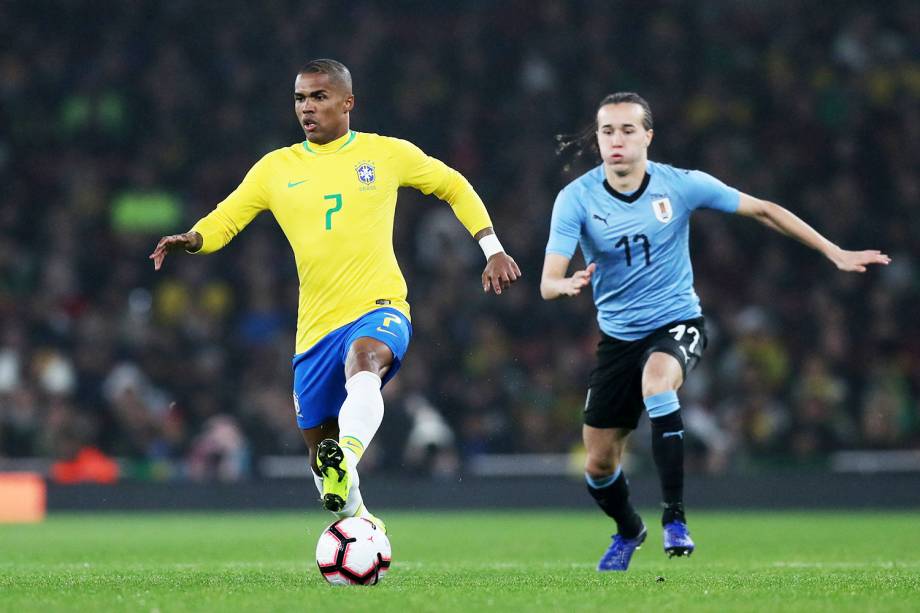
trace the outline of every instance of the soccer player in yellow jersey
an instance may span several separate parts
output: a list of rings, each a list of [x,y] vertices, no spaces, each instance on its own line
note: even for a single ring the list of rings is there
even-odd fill
[[[484,291],[499,294],[522,274],[514,260],[502,250],[484,204],[463,176],[405,140],[350,130],[350,114],[355,102],[350,71],[336,60],[318,59],[305,64],[294,81],[294,111],[306,135],[306,141],[268,153],[252,167],[239,187],[188,232],[161,238],[150,257],[158,271],[168,251],[181,250],[203,254],[220,250],[259,213],[270,209],[294,250],[300,285],[294,371],[294,404],[297,421],[309,450],[310,463],[325,508],[340,517],[364,516],[383,526],[363,505],[356,467],[382,421],[384,410],[381,388],[400,367],[412,333],[406,283],[396,261],[392,241],[397,189],[406,185],[448,201],[458,219],[481,245],[487,261],[481,280]]]

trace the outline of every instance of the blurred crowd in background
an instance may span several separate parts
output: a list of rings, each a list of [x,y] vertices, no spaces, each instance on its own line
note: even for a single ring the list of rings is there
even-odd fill
[[[920,448],[920,172],[920,4],[910,0],[830,6],[813,2],[568,2],[518,0],[494,3],[356,2],[163,3],[159,2],[85,3],[0,3],[0,150],[0,458],[42,457],[68,462],[83,448],[121,459],[131,477],[235,479],[257,474],[264,455],[303,455],[303,441],[293,419],[291,362],[298,287],[291,249],[270,215],[261,216],[221,252],[208,256],[170,255],[158,274],[147,257],[160,235],[184,231],[234,189],[250,166],[268,151],[304,140],[292,108],[292,85],[298,66],[315,57],[334,57],[351,68],[357,102],[351,128],[406,138],[465,174],[485,200],[504,246],[524,270],[521,282],[499,297],[481,292],[482,254],[446,205],[409,189],[400,194],[394,241],[410,290],[415,335],[400,375],[385,391],[387,414],[366,466],[452,476],[480,453],[577,453],[581,435],[581,413],[598,335],[591,295],[544,303],[538,288],[552,204],[559,189],[598,161],[555,155],[556,134],[577,132],[592,122],[599,100],[612,91],[636,90],[650,102],[656,119],[651,159],[709,172],[744,192],[784,204],[845,249],[880,248],[893,257],[892,265],[860,275],[842,273],[820,255],[748,219],[712,212],[697,213],[690,229],[694,269],[711,339],[706,355],[681,392],[688,434],[690,470],[712,472],[824,465],[833,450]],[[649,462],[642,433],[634,441],[636,463]]]

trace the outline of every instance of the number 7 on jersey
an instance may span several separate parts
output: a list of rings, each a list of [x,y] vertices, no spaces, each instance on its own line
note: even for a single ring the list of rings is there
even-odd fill
[[[323,196],[324,200],[334,200],[336,205],[326,211],[325,220],[325,230],[331,230],[332,226],[332,214],[340,210],[343,205],[342,194],[331,194]]]

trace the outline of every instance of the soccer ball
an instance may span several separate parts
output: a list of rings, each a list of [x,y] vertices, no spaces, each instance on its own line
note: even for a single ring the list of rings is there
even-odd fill
[[[351,517],[339,520],[328,526],[321,535],[318,541],[316,551],[316,560],[320,572],[327,582],[334,585],[375,585],[386,575],[391,563],[391,546],[387,537],[375,524],[364,518]]]

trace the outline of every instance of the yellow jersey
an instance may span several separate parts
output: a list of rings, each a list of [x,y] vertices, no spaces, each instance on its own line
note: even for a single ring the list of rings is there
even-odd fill
[[[237,189],[191,228],[204,238],[199,253],[210,253],[221,249],[262,211],[271,210],[293,249],[299,278],[298,320],[295,353],[305,352],[328,333],[384,305],[393,307],[410,317],[406,283],[397,263],[392,242],[397,189],[407,185],[446,201],[472,236],[493,224],[483,203],[464,176],[405,140],[351,130],[341,138],[321,146],[307,141],[270,152],[253,166]]]

